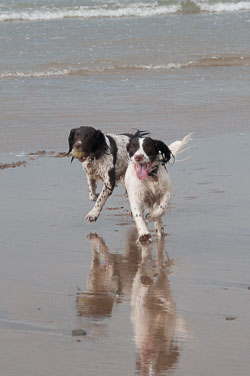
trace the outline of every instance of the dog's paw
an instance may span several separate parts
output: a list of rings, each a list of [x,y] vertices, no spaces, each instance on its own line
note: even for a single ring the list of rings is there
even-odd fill
[[[153,241],[151,239],[151,234],[149,233],[145,234],[144,234],[140,236],[139,235],[138,242],[140,243],[149,242]]]
[[[86,216],[85,218],[88,223],[92,223],[96,221],[98,219],[98,215],[93,213],[89,212]]]

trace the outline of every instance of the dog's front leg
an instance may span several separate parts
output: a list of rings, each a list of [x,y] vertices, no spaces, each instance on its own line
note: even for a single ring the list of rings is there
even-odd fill
[[[159,238],[164,235],[164,228],[162,222],[162,217],[165,213],[167,207],[171,198],[171,193],[170,191],[166,191],[166,193],[165,193],[160,201],[160,204],[156,206],[150,214],[148,214],[152,216],[152,219],[150,220],[154,220],[154,229],[155,227],[156,234]]]
[[[132,214],[138,231],[138,240],[136,241],[141,242],[150,241],[151,236],[147,228],[147,226],[144,219],[144,215],[143,204],[135,194],[133,190],[132,192],[133,186],[132,189],[128,189],[128,193],[131,209]]]
[[[90,222],[95,222],[98,218],[103,207],[107,199],[112,192],[106,185],[104,185],[102,190],[96,201],[94,206],[92,210],[87,214],[85,218],[87,222],[92,223]]]
[[[144,220],[143,216],[143,212],[141,207],[140,206],[140,205],[134,203],[133,207],[132,205],[131,208],[132,213],[138,232],[138,241],[141,242],[147,241],[150,240],[151,236],[147,228],[147,226]]]
[[[171,197],[171,195],[170,191],[166,191],[162,196],[159,204],[156,204],[151,212],[146,215],[146,222],[153,221],[155,222],[155,228],[157,236],[161,237],[164,233],[164,229],[162,225],[162,220],[161,218],[164,214]]]
[[[171,198],[171,193],[170,191],[166,191],[162,196],[160,200],[159,204],[156,204],[151,212],[147,214],[146,219],[149,223],[149,221],[154,221],[160,217],[162,217],[164,214],[166,210],[168,204]]]
[[[87,180],[89,196],[89,200],[92,201],[96,201],[98,197],[98,194],[96,193],[97,185],[97,180],[96,180],[92,178],[87,174],[86,177],[87,175]]]
[[[88,223],[94,222],[97,220],[104,205],[107,199],[112,193],[115,186],[115,172],[114,168],[111,168],[108,172],[108,176],[104,181],[104,185],[102,190],[96,201],[96,202],[92,210],[87,214],[86,219]]]

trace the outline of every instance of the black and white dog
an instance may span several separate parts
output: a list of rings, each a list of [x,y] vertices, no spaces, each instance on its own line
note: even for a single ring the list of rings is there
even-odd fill
[[[108,197],[111,195],[116,184],[124,178],[128,163],[128,155],[126,147],[130,139],[130,135],[121,135],[109,134],[105,135],[101,130],[96,130],[94,127],[83,126],[72,130],[71,131],[68,138],[69,146],[69,153],[73,150],[81,156],[79,160],[82,164],[83,169],[86,173],[90,200],[95,202],[93,209],[85,216],[86,220],[90,223],[97,220]],[[102,180],[104,184],[101,192],[99,195],[96,193],[97,183],[98,180]]]
[[[182,141],[175,141],[168,147],[164,142],[150,138],[145,132],[139,132],[130,138],[127,148],[129,154],[130,160],[125,176],[125,186],[127,191],[134,220],[136,224],[139,236],[138,241],[142,242],[150,240],[151,236],[145,223],[153,220],[157,236],[161,237],[163,233],[162,218],[172,195],[172,187],[170,178],[165,166],[169,160],[183,150],[183,146],[189,141],[190,135],[185,136]],[[144,212],[147,207],[149,211],[144,220]]]

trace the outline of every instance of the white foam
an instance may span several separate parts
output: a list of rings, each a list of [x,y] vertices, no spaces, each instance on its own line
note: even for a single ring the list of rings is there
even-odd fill
[[[33,71],[25,72],[17,72],[19,71],[11,72],[4,72],[0,73],[0,79],[9,78],[29,78],[35,77],[37,78],[41,77],[58,76],[63,76],[68,75],[72,73],[72,70],[68,69],[63,69],[65,70],[51,71],[46,71],[36,72],[38,71],[31,72]]]
[[[122,65],[105,67],[103,66],[92,67],[91,69],[87,67],[78,69],[70,67],[70,68],[58,70],[54,69],[53,70],[33,71],[28,71],[24,72],[18,71],[6,71],[0,73],[0,79],[17,78],[41,78],[46,77],[76,75],[91,74],[116,71],[131,70],[151,70],[155,71],[159,70],[178,69],[188,66],[189,64],[170,63],[165,65]]]
[[[162,65],[145,65],[139,66],[137,67],[143,69],[148,70],[158,70],[175,69],[179,69],[185,66],[179,63],[168,63],[170,64]]]
[[[104,73],[123,72],[127,72],[135,70],[148,71],[158,71],[177,70],[186,68],[197,67],[212,67],[218,65],[212,63],[218,61],[222,65],[249,65],[249,60],[250,58],[241,56],[239,57],[234,57],[234,56],[227,58],[212,56],[211,58],[203,59],[195,61],[189,61],[185,63],[170,63],[159,65],[150,64],[146,65],[136,65],[138,64],[130,65],[124,65],[122,64],[112,65],[112,63],[109,65],[97,64],[90,67],[86,66],[68,66],[63,69],[57,69],[56,67],[42,70],[41,71],[37,70],[22,71],[4,71],[0,72],[0,79],[23,78],[37,78],[62,76],[77,75],[83,76],[84,75],[88,75]]]
[[[197,2],[197,5],[200,7],[201,11],[212,12],[236,12],[246,10],[250,10],[250,2],[248,1],[243,1],[234,3],[228,2],[221,2],[210,4],[209,3]]]
[[[185,11],[182,7],[182,3],[176,0],[176,3],[171,5],[159,5],[158,2],[148,3],[132,3],[124,6],[120,4],[105,6],[101,6],[101,5],[93,7],[81,6],[77,7],[55,8],[51,8],[29,9],[17,11],[2,11],[0,14],[0,21],[35,21],[58,20],[68,18],[112,18],[135,17],[146,17],[166,15]],[[241,1],[232,3],[230,2],[215,2],[191,0],[189,4],[194,5],[203,12],[233,12],[250,10],[250,1]]]
[[[181,8],[180,5],[159,6],[155,4],[148,4],[140,3],[136,4],[131,4],[126,7],[111,8],[91,7],[93,8],[86,7],[55,9],[30,10],[15,12],[11,11],[7,12],[2,12],[0,15],[0,21],[15,21],[19,20],[30,21],[49,20],[53,20],[67,18],[89,18],[106,17],[110,18],[133,17],[147,17],[157,15],[162,15],[174,13],[178,12]]]
[[[158,16],[178,13],[185,10],[182,6],[182,2],[176,0],[176,3],[169,5],[159,5],[158,2],[146,3],[132,3],[124,5],[117,3],[115,5],[103,6],[100,5],[91,7],[86,6],[57,8],[47,8],[19,10],[14,10],[2,11],[0,14],[0,21],[35,21],[58,20],[66,18],[105,18],[144,17]],[[203,12],[234,12],[250,10],[250,1],[226,2],[214,2],[206,1],[190,0],[190,5],[194,5]]]

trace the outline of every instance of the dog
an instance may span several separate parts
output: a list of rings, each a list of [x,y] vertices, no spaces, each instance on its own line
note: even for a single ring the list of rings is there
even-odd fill
[[[189,140],[191,134],[184,137],[182,141],[175,141],[169,147],[162,141],[153,139],[149,137],[147,132],[137,132],[134,136],[130,138],[127,148],[130,160],[125,176],[125,187],[127,191],[130,203],[131,210],[138,232],[138,242],[142,242],[151,241],[151,235],[148,230],[146,222],[154,221],[154,224],[157,236],[161,237],[164,232],[162,224],[162,219],[172,195],[172,184],[168,172],[165,165],[180,152]],[[144,219],[144,212],[147,207],[150,210]]]
[[[68,154],[70,154],[72,150],[80,156],[79,160],[82,164],[83,169],[86,173],[90,200],[95,202],[93,209],[87,214],[85,218],[89,223],[94,222],[97,220],[107,199],[112,193],[116,184],[124,179],[124,177],[128,164],[129,159],[126,147],[132,135],[128,134],[114,135],[116,134],[109,134],[105,135],[102,131],[88,126],[82,126],[71,130],[68,138],[69,146]],[[96,192],[98,180],[102,180],[104,184],[99,196]]]

